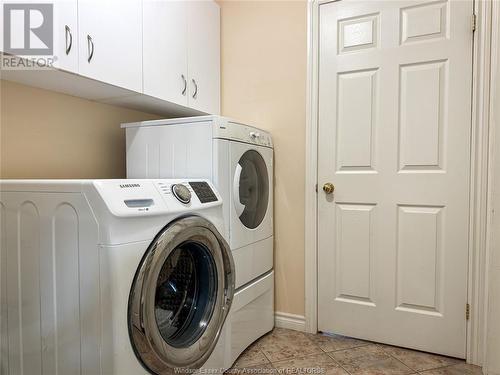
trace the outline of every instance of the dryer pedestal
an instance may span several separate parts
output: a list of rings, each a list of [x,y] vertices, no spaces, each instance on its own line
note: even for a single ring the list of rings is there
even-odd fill
[[[231,309],[231,363],[233,363],[246,348],[259,338],[273,329],[274,325],[274,270],[242,288],[236,292]]]

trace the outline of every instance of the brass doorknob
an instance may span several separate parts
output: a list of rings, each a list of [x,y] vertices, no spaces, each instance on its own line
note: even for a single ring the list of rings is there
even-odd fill
[[[328,182],[323,185],[323,191],[327,194],[332,194],[334,192],[335,188],[333,184]]]

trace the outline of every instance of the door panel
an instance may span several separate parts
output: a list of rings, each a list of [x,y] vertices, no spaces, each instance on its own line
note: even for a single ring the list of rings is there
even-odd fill
[[[337,290],[336,294],[338,298],[348,301],[373,305],[372,296],[373,287],[371,254],[373,250],[372,218],[373,218],[374,205],[350,204],[338,204],[336,208],[336,236],[337,242],[336,246],[339,250],[335,260],[336,267],[335,268]]]
[[[472,54],[471,1],[344,1],[320,4],[319,55],[319,139],[318,181],[321,186],[328,181],[335,185],[334,194],[318,193],[319,330],[460,357],[465,357],[466,331],[465,311],[467,282]]]

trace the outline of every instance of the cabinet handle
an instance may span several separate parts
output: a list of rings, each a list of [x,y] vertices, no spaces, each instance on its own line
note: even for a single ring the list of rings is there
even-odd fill
[[[186,95],[187,87],[187,81],[184,75],[182,74],[181,73],[181,77],[183,81],[183,85],[184,85],[181,93],[184,97]]]
[[[66,55],[69,55],[70,50],[71,52],[73,37],[72,39],[72,35],[70,27],[67,25],[65,25],[65,35],[66,49],[65,51]],[[69,44],[68,41],[68,35],[69,37]]]
[[[89,56],[88,57],[88,63],[90,63],[93,57],[94,53],[94,44],[91,36],[89,35],[87,35],[88,47]]]
[[[195,80],[193,79],[192,78],[192,82],[194,85],[195,90],[192,96],[193,99],[196,99],[198,91],[198,86]]]

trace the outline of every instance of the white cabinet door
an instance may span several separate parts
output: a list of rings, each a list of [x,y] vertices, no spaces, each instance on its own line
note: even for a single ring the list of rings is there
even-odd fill
[[[188,4],[188,53],[189,91],[189,107],[211,114],[219,114],[220,110],[220,13],[219,6],[213,1],[190,1]]]
[[[54,54],[55,58],[54,67],[76,73],[78,72],[78,17],[77,0],[54,0]]]
[[[83,75],[101,81],[142,93],[142,0],[78,0],[79,39],[79,72]]]
[[[318,176],[320,187],[329,182],[335,185],[335,191],[320,191],[318,197],[318,329],[323,331],[463,358],[466,352],[466,316],[468,259],[472,49],[473,34],[471,29],[472,1],[413,1],[341,1],[321,4],[319,24],[319,138]]]
[[[143,0],[143,89],[145,94],[178,104],[188,106],[187,44],[187,1],[171,1]]]

